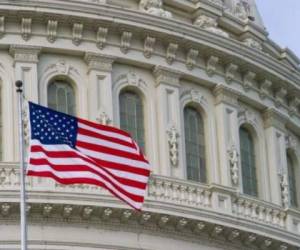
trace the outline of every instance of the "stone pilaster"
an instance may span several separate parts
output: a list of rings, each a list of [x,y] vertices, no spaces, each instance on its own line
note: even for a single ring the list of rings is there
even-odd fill
[[[163,175],[183,178],[184,174],[182,158],[182,145],[180,145],[179,140],[180,134],[182,130],[181,125],[180,118],[179,87],[179,82],[180,74],[169,69],[159,66],[154,69],[153,73],[156,79],[157,116],[158,128],[159,161],[161,167],[158,172]]]
[[[219,171],[216,171],[215,182],[216,182],[222,185],[240,187],[240,159],[239,161],[240,152],[239,154],[240,148],[239,139],[238,116],[237,95],[231,92],[226,87],[218,86],[214,89],[215,101],[216,118],[217,128],[218,148],[219,158]]]
[[[38,89],[38,75],[37,70],[38,56],[41,50],[40,47],[20,45],[12,45],[9,50],[14,60],[14,70],[15,80],[19,80],[23,81],[23,92],[26,99],[37,103],[39,102]],[[18,138],[19,137],[15,137],[13,145],[14,159],[19,160]],[[18,126],[17,128],[18,120],[17,106],[15,103],[14,108],[15,112],[14,113],[14,134],[18,134]]]
[[[113,57],[105,55],[93,53],[86,53],[84,59],[87,64],[88,68],[88,73],[87,71],[89,81],[88,85],[88,111],[90,120],[97,121],[103,124],[111,124],[113,117],[112,78],[112,65],[114,61]]]
[[[270,184],[271,187],[270,192],[270,198],[271,202],[278,205],[282,205],[282,189],[281,185],[283,177],[287,174],[286,146],[285,145],[285,121],[283,117],[278,113],[274,110],[271,109],[264,112],[264,125],[266,140],[267,150],[268,168]]]

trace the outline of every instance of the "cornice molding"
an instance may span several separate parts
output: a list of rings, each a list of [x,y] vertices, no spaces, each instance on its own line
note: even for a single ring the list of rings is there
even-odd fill
[[[116,58],[112,56],[96,53],[87,52],[84,56],[84,59],[88,66],[88,72],[92,70],[102,71],[107,72],[111,72],[113,63],[114,62]]]
[[[13,56],[15,64],[17,62],[36,63],[38,62],[38,56],[41,51],[41,49],[43,48],[34,46],[18,45],[11,45],[9,49],[9,53]]]

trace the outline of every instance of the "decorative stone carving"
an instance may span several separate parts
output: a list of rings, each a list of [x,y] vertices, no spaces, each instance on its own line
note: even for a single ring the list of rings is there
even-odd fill
[[[199,54],[199,51],[195,49],[192,48],[188,50],[186,61],[186,65],[189,70],[192,70],[195,66],[197,62],[197,58]]]
[[[166,60],[168,64],[172,64],[175,59],[176,59],[176,55],[178,48],[178,44],[174,43],[170,43],[168,46],[166,53]]]
[[[281,87],[275,92],[275,106],[278,108],[283,105],[284,105],[285,101],[285,98],[287,94],[287,90],[285,88]]]
[[[213,76],[215,74],[219,60],[219,58],[215,56],[210,56],[207,61],[206,69],[207,73],[209,76]]]
[[[167,132],[168,136],[169,150],[170,160],[173,167],[174,165],[174,167],[178,166],[178,156],[179,152],[178,147],[178,140],[179,134],[175,126],[172,126]]]
[[[150,58],[151,57],[154,50],[156,39],[156,38],[148,36],[145,38],[144,45],[144,55],[146,58]]]
[[[82,39],[83,28],[83,24],[81,23],[75,23],[73,24],[72,35],[72,40],[73,44],[77,46],[81,43]]]
[[[100,124],[105,125],[109,125],[111,122],[111,120],[108,115],[105,111],[102,111],[96,119]]]
[[[6,217],[7,216],[10,214],[11,206],[10,204],[6,203],[5,203],[1,205],[1,212],[2,216]]]
[[[58,21],[54,20],[48,20],[47,27],[47,40],[51,43],[55,42],[55,41],[57,37],[57,33]]]
[[[139,6],[140,10],[141,10],[150,14],[166,18],[172,18],[172,14],[169,12],[164,10],[163,7],[163,1],[161,0],[141,0]]]
[[[141,225],[145,225],[146,223],[150,221],[151,218],[151,214],[149,213],[143,213],[140,218],[139,222]]]
[[[4,36],[5,32],[5,18],[6,17],[2,16],[0,18],[0,38],[2,38]]]
[[[183,218],[179,219],[179,220],[176,225],[176,229],[179,231],[185,230],[184,229],[187,225],[188,224],[188,220],[184,218]]]
[[[49,204],[45,204],[43,208],[43,212],[42,212],[44,217],[49,217],[50,216],[53,209],[53,206]]]
[[[26,41],[28,41],[31,35],[31,29],[32,19],[30,18],[22,18],[21,26],[21,30],[22,38]]]
[[[270,96],[270,89],[272,85],[272,82],[266,79],[261,83],[260,88],[260,97],[261,99],[265,99],[269,94]]]
[[[264,242],[261,243],[261,248],[263,249],[267,249],[272,245],[273,241],[270,239],[266,239],[262,241]]]
[[[287,134],[285,138],[286,146],[287,149],[292,149],[296,151],[297,151],[297,141],[296,137],[292,134]]]
[[[253,38],[247,38],[243,40],[243,43],[248,46],[254,49],[261,50],[262,50],[262,44],[260,42]]]
[[[205,228],[206,226],[207,225],[203,222],[198,222],[193,229],[193,232],[197,234],[201,233]]]
[[[232,230],[228,235],[227,239],[230,241],[234,241],[236,239],[240,236],[240,231],[238,230]]]
[[[228,151],[230,167],[231,178],[232,182],[234,185],[238,185],[239,181],[239,155],[238,151],[235,146],[236,145],[232,145],[229,151]]]
[[[131,210],[127,210],[123,211],[123,212],[121,216],[121,219],[120,219],[122,223],[127,223],[131,217],[133,213]]]
[[[71,216],[73,209],[73,207],[69,205],[68,205],[64,207],[63,210],[63,217],[65,218],[69,218]]]
[[[299,113],[300,99],[299,97],[295,96],[293,96],[289,101],[289,113],[291,116],[295,115]]]
[[[102,220],[105,221],[109,220],[111,218],[113,211],[111,208],[106,208],[103,212],[102,216]]]
[[[83,210],[82,215],[83,219],[90,219],[91,216],[93,211],[93,208],[89,207],[85,207]]]
[[[280,176],[281,195],[282,199],[282,204],[284,208],[288,208],[289,206],[289,192],[288,175],[285,173]]]
[[[208,102],[206,98],[200,91],[193,89],[186,89],[180,94],[180,98],[181,100],[185,100],[185,102],[192,102],[200,104],[200,106],[204,108],[208,108]]]
[[[201,28],[205,30],[221,36],[229,38],[229,34],[218,27],[217,19],[216,18],[205,15],[200,15],[199,18],[198,16],[194,22],[194,24],[195,26]]]
[[[217,237],[221,235],[221,234],[224,230],[225,229],[221,226],[217,225],[215,225],[212,230],[210,235],[212,236],[210,237]]]
[[[255,82],[256,73],[249,71],[243,76],[243,86],[245,90],[245,91],[249,91],[253,86],[254,80]]]
[[[160,217],[158,221],[158,225],[160,228],[164,228],[166,226],[170,219],[169,216],[165,215],[164,215]]]
[[[85,54],[84,59],[88,66],[88,72],[90,72],[92,70],[102,71],[107,72],[111,72],[112,70],[112,65],[115,59],[115,58],[111,56],[88,52],[88,53]]]
[[[251,245],[256,241],[257,237],[256,235],[252,234],[248,235],[247,235],[245,240],[244,241],[245,245]]]
[[[235,16],[244,21],[248,20],[248,17],[250,20],[254,20],[254,18],[251,14],[251,7],[248,1],[242,0],[241,0],[234,1],[233,11],[232,9],[232,11]]]
[[[131,46],[132,33],[127,31],[124,31],[121,36],[121,43],[120,47],[121,51],[125,54],[127,53]]]
[[[228,84],[230,84],[235,77],[238,69],[238,65],[231,63],[230,64],[226,66],[225,71],[225,79]]]
[[[282,244],[279,246],[279,250],[288,250],[288,246],[284,244]]]
[[[105,46],[107,41],[108,28],[102,27],[98,27],[96,38],[96,44],[98,48],[102,50]]]

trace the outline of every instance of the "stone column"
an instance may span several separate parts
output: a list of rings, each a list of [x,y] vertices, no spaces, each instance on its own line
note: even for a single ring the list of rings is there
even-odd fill
[[[159,164],[160,168],[157,173],[164,175],[181,178],[183,178],[184,174],[182,158],[182,146],[179,142],[179,138],[182,134],[182,130],[180,120],[180,109],[181,109],[179,101],[179,73],[158,65],[153,72],[156,79],[156,99],[157,103],[156,107],[157,111],[158,144],[159,160]]]
[[[275,204],[282,205],[282,194],[281,185],[282,177],[287,174],[286,146],[285,141],[285,120],[277,111],[270,109],[264,113],[264,124],[266,139],[267,151],[268,165],[268,169],[270,185],[270,201]]]
[[[88,66],[88,73],[87,71],[89,81],[88,86],[88,116],[90,120],[97,121],[103,124],[113,124],[113,109],[112,86],[112,65],[114,61],[114,57],[109,56],[100,54],[92,53],[86,53],[84,58]]]
[[[222,86],[217,86],[214,90],[217,128],[218,148],[218,154],[215,156],[219,155],[219,169],[213,173],[214,177],[214,182],[222,185],[227,186],[240,187],[240,168],[239,153],[240,149],[239,140],[238,116],[238,112],[237,99],[236,94],[230,92],[229,90]]]
[[[14,45],[10,47],[10,53],[14,59],[14,68],[15,80],[23,80],[23,92],[26,99],[37,103],[39,102],[38,89],[38,75],[37,70],[38,56],[42,48],[38,47],[21,45]],[[17,105],[17,101],[14,101],[14,132],[17,135],[18,133],[18,120]],[[13,145],[14,159],[19,160],[18,140],[18,136],[13,139],[14,141]],[[14,87],[14,99],[17,100],[16,94]]]

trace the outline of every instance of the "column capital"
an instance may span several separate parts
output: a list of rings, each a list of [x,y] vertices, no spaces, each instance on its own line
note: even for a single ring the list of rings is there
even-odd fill
[[[37,63],[39,54],[41,51],[41,47],[34,46],[16,45],[11,45],[9,49],[9,53],[13,56],[14,60],[14,63],[19,62],[33,63]]]
[[[264,126],[265,128],[274,127],[284,132],[286,129],[285,130],[285,125],[287,121],[287,118],[285,117],[277,111],[275,109],[269,108],[264,111],[263,116],[264,122]]]
[[[97,53],[87,52],[86,52],[84,56],[84,59],[88,66],[88,72],[90,72],[92,70],[108,72],[111,72],[113,63],[114,62],[116,58],[112,56]]]
[[[153,71],[153,73],[156,79],[156,87],[160,85],[161,84],[165,84],[174,86],[179,87],[180,83],[179,82],[181,75],[182,74],[178,71],[173,70],[169,68],[161,66],[156,66]]]
[[[235,90],[233,90],[227,87],[222,85],[219,85],[215,87],[213,91],[215,97],[216,97],[215,101],[215,105],[217,105],[221,103],[224,103],[230,105],[234,107],[238,107],[238,93],[235,92]]]

